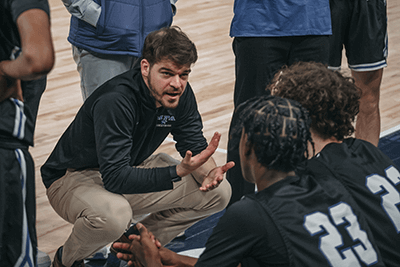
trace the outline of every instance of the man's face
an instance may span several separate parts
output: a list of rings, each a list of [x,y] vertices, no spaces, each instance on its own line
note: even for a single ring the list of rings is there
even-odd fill
[[[144,58],[141,62],[141,71],[145,82],[149,89],[151,94],[155,99],[156,108],[163,107],[172,109],[177,107],[179,100],[185,89],[188,81],[188,77],[191,70],[190,65],[180,66],[176,65],[173,61],[166,59],[152,65]]]

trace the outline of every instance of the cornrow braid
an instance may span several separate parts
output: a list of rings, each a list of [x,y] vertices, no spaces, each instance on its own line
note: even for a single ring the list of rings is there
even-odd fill
[[[305,161],[308,157],[308,141],[313,145],[309,128],[311,121],[307,111],[296,101],[269,95],[268,96],[256,97],[250,99],[239,106],[236,111],[239,115],[239,120],[232,132],[231,137],[234,145],[238,145],[242,130],[244,130],[248,137],[247,141],[253,148],[257,157],[258,162],[267,168],[286,172],[294,170],[300,162]]]

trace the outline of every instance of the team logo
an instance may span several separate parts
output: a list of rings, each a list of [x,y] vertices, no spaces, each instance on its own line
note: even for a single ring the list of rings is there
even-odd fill
[[[161,115],[157,117],[157,122],[156,126],[159,127],[172,127],[171,122],[173,122],[175,121],[175,117],[172,115]]]

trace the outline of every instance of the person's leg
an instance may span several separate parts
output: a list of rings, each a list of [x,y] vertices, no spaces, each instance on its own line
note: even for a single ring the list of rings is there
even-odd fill
[[[352,11],[351,18],[348,24],[348,34],[345,39],[346,54],[351,72],[355,80],[356,85],[361,89],[360,110],[356,120],[356,128],[355,137],[361,139],[368,141],[377,146],[379,141],[380,131],[380,119],[379,104],[380,88],[383,72],[383,68],[387,66],[386,60],[387,54],[387,30],[386,1],[378,0],[362,1],[347,1],[352,4]]]
[[[96,251],[119,238],[129,226],[132,218],[132,211],[128,202],[122,195],[111,193],[104,188],[99,172],[95,170],[87,170],[83,171],[67,172],[65,176],[54,182],[47,191],[47,195],[50,203],[56,212],[64,219],[74,225],[71,233],[63,247],[62,260],[63,265],[70,266],[76,261],[82,260],[91,255]]]
[[[1,175],[0,187],[0,266],[36,266],[37,257],[36,216],[35,176],[34,165],[33,161],[27,149],[4,149],[0,148],[0,177]]]
[[[73,53],[73,57],[77,65],[77,69],[80,75],[81,81],[81,89],[83,100],[86,100],[89,96],[92,93],[101,85],[108,80],[132,68],[133,65],[137,59],[137,57],[124,55],[110,55],[91,53],[83,49],[72,46]]]
[[[270,93],[265,89],[275,74],[281,67],[287,63],[287,59],[289,52],[289,45],[285,42],[285,38],[261,37],[240,37],[233,40],[233,49],[235,56],[235,74],[236,78],[234,92],[234,104],[235,110],[238,105],[253,97]],[[232,187],[232,196],[229,205],[241,199],[242,196],[249,193],[254,193],[255,189],[255,185],[245,181],[242,176],[239,157],[238,146],[232,144],[233,140],[229,137],[228,146],[227,161],[235,161],[235,166],[228,171],[226,177]],[[229,133],[231,137],[232,129],[236,126],[237,114],[233,113]]]
[[[182,180],[174,183],[174,189],[155,193],[141,194],[124,195],[128,200],[132,208],[133,215],[137,215],[151,213],[151,214],[141,221],[160,241],[164,245],[168,243],[180,233],[185,230],[198,221],[224,209],[228,203],[231,192],[229,183],[225,179],[216,189],[206,192],[199,191],[200,184],[194,179],[192,175],[182,177]],[[163,153],[151,157],[144,162],[141,166],[146,168],[157,167],[163,167],[177,164],[180,162]]]
[[[291,40],[291,46],[290,53],[288,61],[288,65],[292,65],[293,63],[302,61],[303,62],[317,62],[325,64],[328,64],[329,54],[329,36],[322,35],[320,36],[314,36],[304,36],[288,37],[289,40]]]
[[[380,94],[380,87],[383,73],[383,69],[378,69],[378,70],[363,72],[359,72],[352,70],[352,75],[355,80],[355,84],[361,89],[362,93],[360,101],[359,112],[356,122],[356,128],[355,137],[362,140],[368,141],[378,147],[380,133],[381,129],[381,125],[379,104]]]

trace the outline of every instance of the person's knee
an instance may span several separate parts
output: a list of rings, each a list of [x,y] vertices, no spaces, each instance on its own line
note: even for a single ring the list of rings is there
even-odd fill
[[[212,200],[214,200],[209,204],[213,204],[212,205],[213,212],[217,212],[222,210],[226,208],[230,200],[232,192],[231,187],[229,183],[226,179],[224,179],[219,186],[215,189],[206,193],[207,194],[213,194]]]
[[[109,203],[109,205],[105,205],[104,209],[95,215],[86,217],[87,222],[91,228],[95,230],[100,237],[104,240],[111,242],[119,238],[125,231],[129,226],[132,219],[132,210],[128,202],[129,201],[121,201],[117,203]]]

